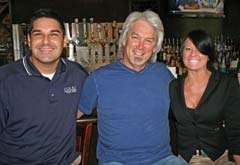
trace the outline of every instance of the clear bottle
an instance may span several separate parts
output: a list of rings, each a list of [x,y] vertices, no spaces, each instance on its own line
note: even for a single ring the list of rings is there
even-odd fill
[[[226,66],[225,62],[225,58],[223,55],[221,62],[219,66],[219,71],[222,73],[226,73]]]
[[[87,41],[88,36],[87,33],[87,25],[86,20],[84,17],[82,20],[82,33],[79,33],[79,38],[78,36],[79,41],[77,45],[76,46],[76,61],[82,65],[87,71],[90,63],[91,58],[90,60],[89,47]]]

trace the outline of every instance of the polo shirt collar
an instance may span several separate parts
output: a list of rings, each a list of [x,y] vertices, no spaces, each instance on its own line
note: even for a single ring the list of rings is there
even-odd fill
[[[30,51],[27,55],[22,58],[23,65],[27,74],[30,76],[42,76],[41,74],[33,64],[30,60],[31,53]],[[56,73],[65,72],[66,70],[66,61],[62,58],[60,58],[60,61],[57,67],[57,69]]]

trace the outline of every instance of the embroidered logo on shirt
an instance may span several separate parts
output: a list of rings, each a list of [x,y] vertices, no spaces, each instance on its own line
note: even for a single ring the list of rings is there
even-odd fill
[[[70,94],[71,93],[76,93],[77,91],[77,87],[76,86],[72,86],[70,87],[64,87],[64,93]]]

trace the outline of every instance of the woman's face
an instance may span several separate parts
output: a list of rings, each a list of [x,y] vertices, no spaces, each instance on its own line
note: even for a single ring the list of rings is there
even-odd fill
[[[207,71],[207,63],[209,59],[209,57],[208,56],[201,53],[195,46],[192,41],[188,38],[187,38],[184,43],[183,54],[183,62],[187,69],[191,71],[196,71],[204,69],[204,70],[206,69]]]

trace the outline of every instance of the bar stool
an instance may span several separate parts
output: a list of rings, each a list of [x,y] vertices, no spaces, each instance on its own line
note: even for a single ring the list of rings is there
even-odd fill
[[[87,116],[83,115],[80,119],[77,119],[77,129],[76,146],[76,150],[79,152],[81,152],[81,161],[80,165],[88,165],[89,155],[90,151],[90,147],[92,136],[93,124],[97,122],[97,117],[95,116]]]

